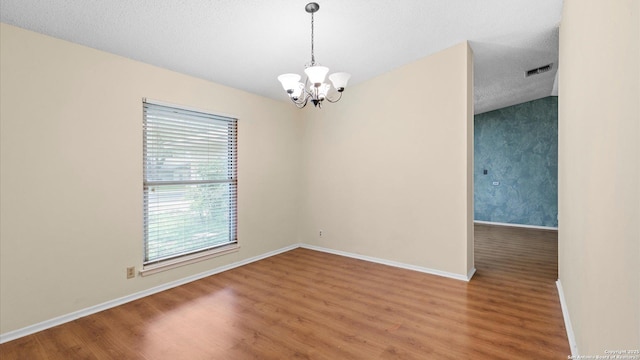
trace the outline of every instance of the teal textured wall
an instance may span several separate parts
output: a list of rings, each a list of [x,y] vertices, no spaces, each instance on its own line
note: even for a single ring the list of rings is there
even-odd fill
[[[475,115],[474,122],[474,204],[475,220],[538,226],[557,227],[558,141],[558,97],[548,97],[537,100],[489,112]]]

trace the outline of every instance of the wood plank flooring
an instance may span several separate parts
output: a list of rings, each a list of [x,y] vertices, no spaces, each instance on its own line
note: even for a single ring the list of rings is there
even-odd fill
[[[0,345],[1,359],[351,359],[566,359],[570,352],[555,284],[557,276],[557,232],[549,231],[475,225],[476,276],[469,283],[304,249],[297,249],[160,293],[44,331]]]

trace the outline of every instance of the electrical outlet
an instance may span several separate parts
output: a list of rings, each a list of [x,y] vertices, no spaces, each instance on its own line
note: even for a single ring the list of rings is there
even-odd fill
[[[127,279],[135,278],[136,274],[135,273],[135,267],[127,267],[126,271]]]
[[[323,230],[319,230],[319,237],[322,237],[323,235]]]

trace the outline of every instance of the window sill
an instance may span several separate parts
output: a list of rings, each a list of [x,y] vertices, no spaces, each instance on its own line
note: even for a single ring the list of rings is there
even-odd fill
[[[144,266],[140,273],[141,276],[147,276],[182,266],[195,263],[216,257],[227,254],[237,252],[240,246],[237,244],[232,244],[204,252],[190,255],[170,260],[165,261],[155,264]]]

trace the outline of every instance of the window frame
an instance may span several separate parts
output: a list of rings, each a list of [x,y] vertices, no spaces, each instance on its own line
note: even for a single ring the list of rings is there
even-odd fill
[[[237,191],[238,183],[238,150],[237,146],[238,142],[237,129],[238,121],[237,117],[228,115],[214,114],[209,111],[143,98],[143,247],[143,264],[140,272],[142,276],[148,275],[230,253],[238,251],[239,245],[237,233],[238,215]],[[149,229],[149,189],[155,186],[179,186],[184,185],[185,189],[189,186],[221,184],[229,184],[228,199],[229,207],[228,211],[229,221],[228,234],[229,241],[211,246],[205,246],[201,248],[154,259],[148,259]],[[226,155],[228,159],[227,179],[223,180],[219,179],[197,180],[190,179],[184,180],[167,179],[163,180],[149,180],[147,167],[148,161],[148,124],[147,113],[150,108],[155,111],[173,111],[178,119],[181,116],[193,116],[202,115],[201,120],[208,120],[215,121],[218,126],[227,121],[229,127],[227,144],[228,148]],[[189,135],[184,135],[186,139]],[[209,161],[208,165],[213,165]]]

